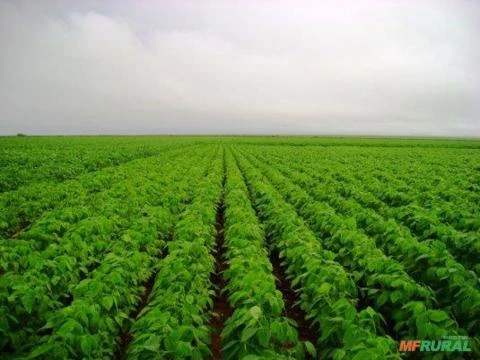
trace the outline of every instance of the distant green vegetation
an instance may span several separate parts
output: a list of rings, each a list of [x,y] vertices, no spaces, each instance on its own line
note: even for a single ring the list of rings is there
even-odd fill
[[[480,140],[248,136],[130,136],[50,137],[0,137],[0,354],[2,359],[161,359],[300,359],[309,358],[358,359],[400,359],[399,340],[439,340],[447,336],[470,336],[471,358],[479,357],[480,311]],[[422,358],[461,358],[463,353],[422,353]]]

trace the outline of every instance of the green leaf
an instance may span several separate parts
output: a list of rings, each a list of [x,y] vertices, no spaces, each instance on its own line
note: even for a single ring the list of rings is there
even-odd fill
[[[57,334],[63,337],[66,337],[72,335],[72,334],[76,328],[82,330],[82,326],[75,320],[74,319],[70,319],[64,323],[57,332]]]
[[[354,356],[352,360],[360,360],[369,359],[373,359],[375,358],[375,354],[370,350],[369,349],[365,349],[360,351]]]
[[[258,360],[262,358],[256,355],[250,354],[248,355],[247,355],[241,358],[241,360]]]
[[[305,347],[308,353],[314,358],[316,357],[317,352],[314,345],[310,342],[308,341],[304,341]]]
[[[264,348],[268,347],[268,345],[270,341],[270,336],[271,336],[269,332],[266,328],[261,328],[258,332],[257,337],[261,346],[266,347]]]
[[[419,256],[415,259],[415,262],[419,262],[417,261],[421,260],[425,258],[427,258],[430,256],[427,254],[423,254]]]
[[[249,339],[257,332],[257,328],[246,328],[242,331],[241,338],[241,342],[246,343],[248,339]]]
[[[390,295],[390,296],[392,303],[395,303],[401,299],[404,295],[401,291],[397,290],[394,290]]]
[[[192,351],[192,347],[191,347],[190,343],[184,341],[180,341],[175,344],[175,355],[180,358],[186,358],[191,355]]]
[[[387,292],[383,292],[377,299],[376,302],[378,306],[381,306],[385,304],[388,300],[389,295],[388,294]]]
[[[108,311],[112,308],[114,302],[114,298],[113,297],[109,295],[110,296],[105,296],[102,300],[102,304],[104,308]]]
[[[330,289],[332,286],[331,284],[327,283],[323,283],[319,288],[319,292],[323,293],[327,293]]]
[[[448,315],[444,312],[439,310],[431,310],[428,315],[429,319],[435,322],[441,322],[449,319]]]
[[[89,355],[90,355],[94,347],[95,343],[95,338],[91,335],[84,335],[86,336],[82,336],[80,345],[82,350],[84,354]]]
[[[334,354],[333,359],[336,360],[341,360],[345,358],[346,356],[346,351],[343,349],[338,349],[334,351]]]
[[[151,335],[145,342],[142,346],[142,348],[146,349],[153,352],[158,352],[162,339],[160,336],[156,335]]]
[[[54,345],[49,343],[45,343],[43,344],[38,346],[32,351],[28,357],[28,359],[33,359],[45,354],[51,351],[54,347]]]
[[[33,307],[34,303],[34,299],[32,295],[28,293],[21,297],[21,299],[22,303],[26,311],[30,314],[31,314]]]
[[[258,306],[253,306],[249,311],[252,317],[256,319],[260,318],[259,317],[262,313],[262,309]]]

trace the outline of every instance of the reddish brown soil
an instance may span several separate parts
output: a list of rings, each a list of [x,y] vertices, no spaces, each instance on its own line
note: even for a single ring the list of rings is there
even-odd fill
[[[222,274],[227,267],[225,260],[224,237],[224,207],[223,201],[218,210],[217,215],[216,231],[217,229],[216,242],[216,257],[215,272],[212,276],[212,283],[217,286],[216,293],[214,300],[213,315],[210,321],[210,325],[213,329],[212,338],[212,342],[209,349],[212,351],[212,359],[221,359],[221,347],[222,347],[220,335],[224,327],[226,320],[232,315],[233,311],[228,302],[227,294],[222,290],[226,287],[226,282]]]
[[[142,295],[139,303],[131,313],[130,315],[130,319],[135,319],[142,310],[147,306],[149,297],[153,289],[154,283],[155,283],[156,273],[152,273],[148,279],[143,285],[145,287],[145,291]],[[128,329],[125,329],[120,335],[120,339],[117,350],[113,357],[116,360],[121,360],[125,358],[126,351],[129,345],[133,338]],[[167,246],[164,250],[159,257],[159,259],[164,258],[167,254]],[[170,239],[174,235],[170,234]]]
[[[285,316],[295,321],[298,325],[297,329],[300,341],[308,341],[315,345],[317,341],[317,329],[311,326],[310,322],[305,319],[306,315],[304,311],[298,306],[294,305],[298,298],[290,283],[286,277],[281,265],[281,262],[277,253],[273,251],[270,255],[270,260],[273,267],[273,273],[278,280],[276,288],[282,292],[285,305],[284,316]]]

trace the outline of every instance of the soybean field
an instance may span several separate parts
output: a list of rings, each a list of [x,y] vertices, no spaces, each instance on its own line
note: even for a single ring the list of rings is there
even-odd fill
[[[355,359],[480,359],[480,140],[349,138],[322,137],[142,136],[40,137],[0,137],[0,359],[230,359]],[[401,340],[439,340],[449,338],[468,339],[468,352],[449,349],[411,353],[400,350]]]

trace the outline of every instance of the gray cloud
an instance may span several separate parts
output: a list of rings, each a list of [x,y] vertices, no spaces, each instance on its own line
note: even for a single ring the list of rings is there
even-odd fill
[[[26,132],[31,133],[296,133],[385,134],[480,136],[480,5],[475,1],[390,1],[335,2],[211,1],[81,1],[11,1],[0,1],[0,133]]]

